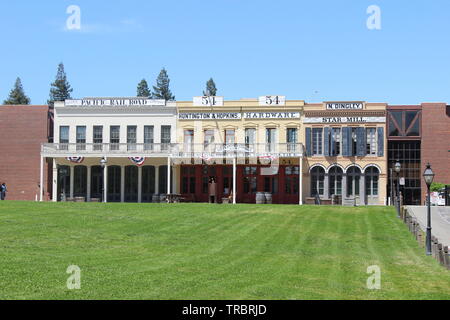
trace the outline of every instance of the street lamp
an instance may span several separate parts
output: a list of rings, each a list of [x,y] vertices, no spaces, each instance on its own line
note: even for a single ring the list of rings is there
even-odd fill
[[[431,206],[430,191],[430,187],[433,181],[435,175],[431,168],[431,165],[428,163],[425,170],[423,174],[424,179],[427,186],[427,220],[426,241],[426,252],[427,256],[432,254],[431,245]]]
[[[401,165],[399,161],[400,160],[397,160],[394,166],[394,169],[397,175],[397,195],[396,199],[397,205],[397,212],[399,219],[400,217],[400,183],[399,176],[401,169]]]
[[[106,158],[104,156],[100,161],[100,162],[102,169],[102,180],[103,178],[101,192],[102,193],[101,198],[102,198],[102,202],[105,202],[106,204],[106,198],[104,194],[105,187],[105,170],[107,162]]]

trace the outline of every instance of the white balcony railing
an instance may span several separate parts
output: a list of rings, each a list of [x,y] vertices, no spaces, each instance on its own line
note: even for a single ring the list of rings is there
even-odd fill
[[[303,145],[300,143],[282,143],[260,144],[242,144],[238,143],[226,144],[219,144],[215,143],[209,144],[188,144],[184,143],[180,144],[158,143],[153,144],[147,143],[119,143],[115,144],[107,143],[103,144],[95,143],[87,143],[83,144],[77,143],[47,143],[42,145],[42,155],[51,157],[56,156],[95,156],[99,155],[106,156],[159,156],[157,155],[187,158],[220,157],[256,157],[268,155],[287,157],[297,157],[303,155]]]

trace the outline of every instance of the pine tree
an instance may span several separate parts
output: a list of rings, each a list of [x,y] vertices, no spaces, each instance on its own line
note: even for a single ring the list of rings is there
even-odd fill
[[[5,106],[6,105],[29,105],[30,101],[29,97],[26,96],[22,86],[21,79],[18,77],[15,82],[14,88],[11,90],[8,99],[4,101]]]
[[[55,81],[51,85],[50,94],[50,98],[48,101],[48,106],[53,107],[55,101],[64,101],[67,99],[71,99],[71,93],[73,90],[67,80],[67,77],[65,72],[63,63],[59,63],[57,73]]]
[[[151,98],[152,96],[150,89],[149,89],[147,81],[144,79],[140,81],[137,87],[137,97],[146,97]]]
[[[167,72],[164,67],[157,78],[156,82],[156,86],[153,86],[153,98],[158,99],[164,99],[168,101],[171,100],[175,100],[175,96],[171,93],[169,86],[170,82]]]
[[[214,80],[211,77],[206,83],[206,91],[203,92],[203,95],[206,96],[216,96],[217,90]]]

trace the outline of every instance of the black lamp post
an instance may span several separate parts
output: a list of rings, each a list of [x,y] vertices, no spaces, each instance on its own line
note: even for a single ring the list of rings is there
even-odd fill
[[[431,245],[431,206],[430,187],[433,181],[435,175],[431,168],[431,165],[428,163],[424,172],[423,175],[425,181],[427,186],[427,220],[426,241],[426,252],[427,256],[432,254]]]
[[[106,186],[104,185],[105,177],[105,170],[107,162],[106,158],[104,156],[100,161],[100,162],[102,169],[102,186],[101,191],[102,195],[101,196],[102,202],[105,202],[106,204],[106,197],[104,195],[104,191]]]
[[[401,169],[401,165],[399,161],[400,160],[397,160],[394,166],[394,169],[397,175],[397,194],[396,198],[397,210],[398,217],[400,217],[400,181],[399,176]]]

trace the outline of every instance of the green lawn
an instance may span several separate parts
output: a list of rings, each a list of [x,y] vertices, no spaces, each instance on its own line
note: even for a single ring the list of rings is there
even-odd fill
[[[0,205],[0,299],[436,299],[450,299],[450,273],[430,257],[426,257],[404,225],[397,218],[393,208],[377,207],[350,208],[346,207],[267,205],[148,204],[43,203],[2,201]],[[382,273],[381,290],[366,289],[367,266],[379,265]],[[66,285],[68,265],[78,265],[81,269],[81,290],[68,290]]]

